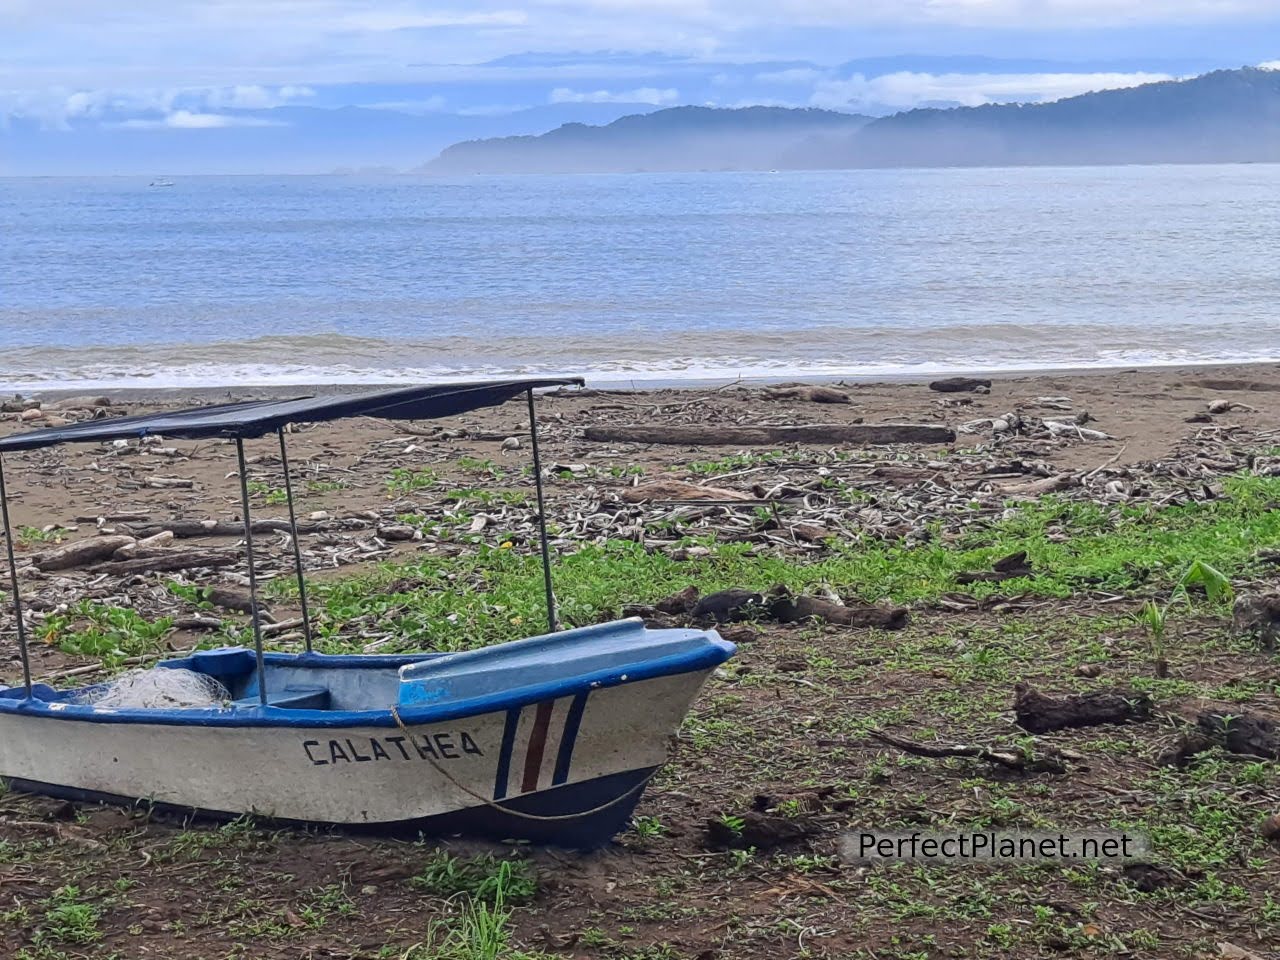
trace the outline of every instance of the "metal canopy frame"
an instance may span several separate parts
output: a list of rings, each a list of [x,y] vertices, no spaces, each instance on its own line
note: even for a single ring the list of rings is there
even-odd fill
[[[235,436],[235,440],[248,572],[259,706],[268,704],[262,629],[258,603],[258,591],[253,534],[243,436]],[[525,392],[529,419],[540,547],[548,631],[553,633],[560,630],[551,572],[550,550],[535,403],[535,385],[530,385]],[[10,518],[2,454],[0,454],[0,513],[6,544],[12,600],[26,699],[33,699],[33,687],[26,630],[17,572],[13,533]],[[290,531],[303,623],[305,654],[312,654],[314,640],[310,617],[304,565],[299,539],[294,496],[285,435],[286,424],[279,424],[275,431],[278,437],[289,517]]]

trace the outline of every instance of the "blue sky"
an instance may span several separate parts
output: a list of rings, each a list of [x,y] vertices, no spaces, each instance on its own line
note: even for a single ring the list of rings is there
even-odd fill
[[[0,0],[0,172],[130,172],[157,169],[249,172],[244,151],[256,150],[260,169],[320,171],[341,164],[412,165],[455,138],[543,131],[568,120],[604,122],[628,112],[684,103],[730,106],[764,103],[882,113],[923,105],[1043,100],[1229,66],[1280,61],[1280,0],[711,0],[477,0],[446,4],[399,0]]]

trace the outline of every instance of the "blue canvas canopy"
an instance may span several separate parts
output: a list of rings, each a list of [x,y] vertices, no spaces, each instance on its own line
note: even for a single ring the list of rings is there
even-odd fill
[[[523,393],[527,397],[543,572],[549,631],[557,629],[534,401],[534,389],[584,384],[582,378],[523,378],[422,386],[315,397],[241,402],[86,422],[28,432],[0,439],[0,453],[39,449],[69,443],[135,439],[150,435],[181,439],[228,438],[236,443],[260,700],[267,705],[263,644],[257,600],[257,588],[244,440],[278,434],[307,655],[312,654],[312,633],[284,431],[287,424],[325,422],[356,416],[367,416],[395,420],[428,419],[451,416],[503,403]],[[3,466],[0,460],[0,521],[4,534],[16,628],[27,698],[31,699],[33,688]]]
[[[179,439],[228,438],[250,439],[272,433],[289,423],[326,422],[360,415],[395,420],[442,418],[500,404],[532,389],[583,384],[582,378],[523,378],[412,387],[328,396],[242,402],[87,422],[26,432],[0,439],[0,453],[36,449],[68,443],[109,441],[155,435]]]

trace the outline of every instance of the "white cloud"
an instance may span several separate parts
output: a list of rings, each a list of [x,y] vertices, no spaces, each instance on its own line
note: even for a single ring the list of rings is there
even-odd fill
[[[598,90],[587,92],[574,91],[568,88],[560,87],[552,90],[549,99],[550,103],[638,103],[654,105],[665,105],[677,103],[679,99],[679,91],[674,88],[661,89],[648,87],[625,91]]]
[[[272,88],[259,85],[238,85],[195,92],[205,105],[213,109],[268,109],[315,96],[314,90],[306,86],[288,85]]]
[[[1259,64],[1259,69],[1268,70],[1280,70],[1280,60],[1275,60],[1273,61],[1269,61]]]
[[[111,125],[121,129],[140,130],[172,129],[193,130],[219,129],[233,127],[251,127],[282,126],[279,122],[256,117],[193,112],[185,110],[177,110],[159,119],[131,119]]]
[[[973,106],[999,102],[1046,102],[1098,90],[1122,88],[1173,79],[1166,74],[1144,73],[949,74],[935,74],[902,72],[869,78],[857,74],[847,79],[822,80],[816,85],[811,100],[812,105],[829,108],[908,109],[925,104],[941,102]]]
[[[308,87],[293,85],[270,87],[255,85],[239,85],[230,87],[69,90],[58,86],[36,91],[0,90],[0,121],[16,117],[35,119],[48,128],[65,129],[74,121],[97,120],[109,122],[139,114],[209,116],[223,110],[261,110],[284,105],[314,96],[314,91]],[[241,125],[249,125],[248,118],[242,118]]]
[[[1017,35],[1065,29],[1096,32],[1119,26],[1232,23],[1265,17],[1280,18],[1280,0],[813,0],[411,0],[93,0],[0,0],[0,86],[29,89],[61,84],[90,88],[312,84],[366,81],[409,81],[414,63],[472,63],[525,50],[659,50],[707,57],[744,43],[766,56],[769,35],[799,31],[898,28],[909,48],[915,32],[951,28],[995,28],[1010,30],[1009,50],[1017,52]],[[1081,42],[1081,55],[1088,55],[1087,40]]]

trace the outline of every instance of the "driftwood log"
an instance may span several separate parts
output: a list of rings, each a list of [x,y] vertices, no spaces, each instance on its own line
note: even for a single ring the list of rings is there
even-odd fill
[[[928,384],[929,389],[938,392],[972,392],[980,390],[988,391],[993,383],[990,379],[984,379],[964,377],[952,377],[937,380]]]
[[[101,563],[89,568],[90,572],[115,575],[119,576],[147,572],[170,572],[198,568],[211,568],[231,566],[240,561],[241,557],[233,553],[201,551],[171,551],[157,555],[121,561]]]
[[[955,432],[946,426],[921,424],[815,424],[795,426],[765,426],[673,425],[654,426],[636,425],[597,425],[587,427],[584,432],[585,440],[600,442],[624,442],[648,444],[690,445],[774,446],[792,443],[831,445],[847,444],[948,443],[955,440]]]
[[[749,495],[727,488],[708,486],[701,486],[688,482],[667,478],[626,489],[622,494],[622,498],[625,502],[634,503],[649,501],[746,501],[752,499]]]
[[[707,846],[713,849],[729,848],[767,850],[806,839],[818,831],[817,825],[811,818],[771,816],[751,810],[745,812],[732,823],[722,819],[710,819],[705,824]]]
[[[135,537],[122,535],[109,535],[78,540],[54,550],[38,555],[34,558],[34,564],[41,572],[48,572],[69,569],[105,560],[109,558],[119,550],[135,543]]]
[[[149,538],[168,531],[178,538],[244,536],[244,524],[238,521],[190,520],[175,520],[160,524],[132,527],[127,527],[133,535],[139,538]],[[252,530],[254,534],[279,532],[290,533],[292,529],[289,521],[272,519],[252,520]],[[317,524],[298,522],[298,533],[311,533],[318,529]]]
[[[773,388],[763,390],[763,396],[769,399],[786,400],[798,400],[818,403],[839,404],[848,404],[852,402],[848,394],[833,388],[821,386],[798,385]]]
[[[888,630],[897,630],[906,627],[911,619],[909,609],[898,607],[857,606],[849,607],[823,599],[809,596],[793,596],[788,593],[775,591],[768,598],[768,614],[778,622],[789,623],[800,622],[811,619],[818,619],[835,624],[859,627],[873,627]]]
[[[1150,719],[1152,706],[1148,695],[1134,691],[1113,692],[1100,691],[1057,698],[1046,695],[1025,684],[1015,684],[1014,710],[1017,724],[1033,733],[1044,733],[1062,729],[1085,727],[1107,724],[1120,724]]]
[[[1196,722],[1198,732],[1213,742],[1222,745],[1231,753],[1280,761],[1280,727],[1274,719],[1257,713],[1249,712],[1234,714],[1207,712],[1199,715]]]
[[[1078,755],[1070,755],[1052,748],[1040,751],[1032,752],[1020,747],[1008,750],[999,750],[977,745],[922,744],[873,730],[867,734],[872,739],[912,755],[930,758],[948,758],[955,757],[979,759],[1008,769],[1034,773],[1063,773],[1067,771],[1066,759],[1078,759]]]
[[[1001,582],[1005,580],[1026,577],[1033,577],[1034,573],[1025,551],[1020,551],[993,562],[991,571],[969,572],[962,572],[956,575],[956,582],[961,585],[982,582]]]

